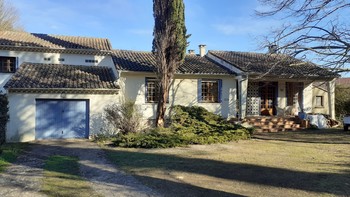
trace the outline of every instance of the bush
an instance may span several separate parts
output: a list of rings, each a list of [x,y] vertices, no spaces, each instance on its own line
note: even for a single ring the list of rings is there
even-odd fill
[[[346,87],[337,85],[335,88],[335,106],[336,114],[337,118],[342,119],[345,114],[350,114],[350,96],[349,98],[350,92],[350,87]]]
[[[135,148],[167,148],[172,147],[181,146],[185,145],[183,141],[180,136],[176,133],[171,131],[170,129],[164,128],[157,128],[151,130],[147,132],[137,133],[130,133],[126,135],[121,134],[117,136],[117,137],[114,141],[114,145],[122,147]]]
[[[140,133],[118,134],[112,143],[116,146],[134,148],[165,148],[189,145],[192,144],[203,144],[222,143],[242,139],[247,139],[250,137],[250,133],[247,129],[229,123],[219,116],[210,112],[203,108],[195,106],[193,107],[176,106],[172,109],[171,124],[169,128],[158,128],[152,129],[146,132]]]
[[[114,129],[123,134],[126,134],[135,132],[139,132],[141,127],[141,118],[142,116],[138,107],[134,102],[130,101],[126,101],[120,105],[114,104],[106,108],[105,109],[106,117],[107,121],[111,124]]]
[[[0,95],[0,144],[3,144],[5,142],[6,138],[6,125],[9,119],[8,112],[9,111],[8,106],[8,100],[6,95]]]

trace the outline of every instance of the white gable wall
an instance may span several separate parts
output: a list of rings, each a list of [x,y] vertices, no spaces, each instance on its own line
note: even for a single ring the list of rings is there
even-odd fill
[[[112,68],[115,75],[117,74],[113,61],[111,56],[103,56],[87,55],[71,54],[49,53],[36,52],[16,51],[10,51],[0,50],[0,56],[17,57],[17,67],[18,69],[23,62],[37,63],[58,64],[80,65],[91,66],[106,66]],[[0,93],[5,91],[3,87],[13,74],[14,73],[0,73]],[[85,60],[87,59],[93,60],[98,60],[98,63],[86,63]],[[50,61],[45,61],[44,58],[50,58]],[[63,58],[65,61],[58,61],[59,58]]]

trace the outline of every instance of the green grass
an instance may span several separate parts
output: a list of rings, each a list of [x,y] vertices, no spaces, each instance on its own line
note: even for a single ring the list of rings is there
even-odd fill
[[[132,174],[143,183],[167,196],[231,196],[235,195],[252,196],[350,196],[350,150],[350,133],[345,133],[338,130],[323,130],[303,132],[290,132],[274,134],[265,134],[259,139],[242,141],[225,144],[205,145],[164,149],[144,149],[106,148],[109,158],[119,167]]]
[[[4,171],[6,168],[8,166],[15,161],[20,154],[27,146],[27,144],[23,143],[9,143],[11,144],[7,144],[1,145],[0,150],[0,173]]]
[[[50,196],[56,196],[79,197],[98,196],[92,189],[87,181],[86,181],[79,176],[79,169],[78,158],[66,156],[55,155],[49,157],[45,162],[44,170],[44,175],[42,188],[42,192]]]

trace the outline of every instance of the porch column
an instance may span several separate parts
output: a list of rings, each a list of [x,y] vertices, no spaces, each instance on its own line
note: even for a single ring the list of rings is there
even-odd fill
[[[333,80],[327,82],[328,98],[328,108],[329,114],[332,119],[335,119],[335,80],[337,79],[333,79]]]
[[[283,109],[287,108],[286,107],[286,82],[284,81],[278,81],[278,93],[277,104],[278,108]],[[276,115],[280,115],[282,114],[278,114]]]
[[[240,76],[239,81],[240,100],[239,105],[240,103],[240,118],[242,118],[242,119],[246,117],[247,98],[248,82],[248,76]]]

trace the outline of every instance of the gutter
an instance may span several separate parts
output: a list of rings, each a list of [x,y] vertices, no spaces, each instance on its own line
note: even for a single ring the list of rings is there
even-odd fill
[[[51,53],[49,52],[58,53],[78,54],[98,55],[111,55],[112,52],[110,50],[106,50],[86,49],[80,49],[60,48],[54,48],[42,47],[22,46],[0,45],[0,49],[5,50],[23,51],[36,52],[46,52]]]
[[[78,94],[118,94],[120,88],[118,84],[118,88],[114,89],[98,88],[91,89],[81,88],[6,88],[9,94],[10,93],[56,93],[65,94],[69,93]]]
[[[212,73],[175,73],[175,75],[179,75],[183,76],[185,75],[186,77],[186,75],[190,76],[191,74],[191,76],[195,75],[204,76],[212,75],[221,76],[238,76],[234,74]],[[154,75],[158,74],[156,72],[148,71],[136,71],[122,70],[118,70],[117,69],[118,73],[126,73],[141,74],[156,74]],[[117,74],[119,75],[120,78],[120,74]]]

